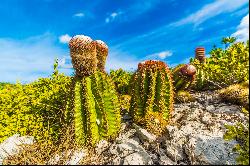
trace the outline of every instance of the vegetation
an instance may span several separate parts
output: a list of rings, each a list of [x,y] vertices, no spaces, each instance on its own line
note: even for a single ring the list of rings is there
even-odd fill
[[[130,94],[129,93],[129,88],[131,87],[129,87],[131,79],[131,78],[133,74],[132,72],[127,72],[124,70],[120,68],[121,69],[115,70],[111,70],[110,72],[110,76],[111,78],[114,82],[117,90],[119,94],[124,95]]]
[[[182,65],[182,64],[175,67],[172,72],[173,72],[174,86],[176,91],[181,90],[188,89],[193,81],[194,81],[196,72],[196,68],[192,65],[186,64]]]
[[[104,139],[114,138],[118,134],[120,127],[120,106],[118,97],[113,83],[106,73],[103,73],[106,56],[107,56],[107,47],[101,48],[106,45],[101,43],[98,41],[93,43],[89,37],[81,36],[76,36],[70,40],[69,45],[71,49],[71,53],[72,61],[77,62],[74,66],[76,72],[76,76],[72,79],[72,83],[70,87],[69,95],[67,99],[66,112],[66,120],[70,119],[74,117],[75,131],[75,137],[78,144],[89,145],[94,146],[99,140]],[[97,54],[97,49],[99,58],[95,59],[95,57]],[[96,65],[97,69],[91,67]],[[74,116],[73,117],[71,113],[74,112]],[[98,49],[95,48],[98,44]],[[101,58],[99,57],[104,56]]]
[[[37,81],[26,85],[22,85],[19,83],[15,84],[15,86],[5,86],[0,92],[0,142],[4,141],[8,137],[18,133],[21,135],[30,135],[34,136],[39,141],[43,139],[53,138],[53,140],[58,140],[60,133],[60,129],[62,125],[63,113],[62,105],[63,105],[67,91],[67,86],[70,82],[70,78],[62,74],[58,74],[57,67],[57,63],[55,63],[55,70],[53,74],[48,78],[41,78]]]
[[[131,103],[130,112],[135,122],[146,127],[150,131],[154,132],[154,133],[159,135],[163,130],[168,120],[171,116],[171,112],[173,111],[174,95],[174,89],[172,81],[172,77],[171,72],[168,67],[164,62],[159,61],[155,61],[150,60],[138,64],[138,68],[132,79],[132,85]]]
[[[197,70],[196,80],[194,85],[192,87],[197,90],[213,89],[217,89],[229,86],[230,85],[243,82],[249,79],[249,41],[245,42],[247,43],[242,42],[234,43],[224,50],[220,48],[214,48],[210,53],[210,57],[206,58],[206,62],[204,63],[199,62],[197,59],[191,59],[191,64],[195,66]]]
[[[234,125],[225,125],[226,129],[227,127],[227,131],[224,135],[224,139],[228,141],[233,140],[237,140],[238,144],[236,144],[233,150],[239,154],[239,155],[236,160],[237,162],[237,164],[244,165],[249,165],[249,118],[248,121],[246,125],[243,124],[239,122]],[[243,108],[242,111],[248,118],[249,116],[249,112]]]
[[[175,102],[178,103],[193,102],[195,101],[195,98],[187,91],[181,90],[177,92],[175,96]]]
[[[220,89],[218,92],[220,97],[223,101],[232,103],[240,105],[244,107],[248,110],[249,110],[249,87],[248,82],[250,81],[245,82],[240,84],[235,84],[230,86],[226,88]]]

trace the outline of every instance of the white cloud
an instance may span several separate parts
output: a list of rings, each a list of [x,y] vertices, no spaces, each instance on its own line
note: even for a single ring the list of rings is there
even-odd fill
[[[196,25],[196,26],[209,19],[220,14],[234,11],[237,9],[250,2],[247,0],[217,0],[212,3],[206,5],[199,10],[197,12],[193,13],[185,18],[178,21],[172,24],[172,25],[177,26],[184,25],[182,24],[192,23]]]
[[[59,40],[61,43],[65,43],[64,44],[69,42],[72,37],[67,34],[63,35],[62,34],[59,38]]]
[[[61,48],[54,45],[57,38],[51,34],[47,33],[39,36],[35,36],[25,39],[21,40],[17,40],[5,38],[0,38],[0,72],[1,74],[0,81],[7,82],[11,82],[15,83],[17,79],[23,82],[29,82],[34,80],[40,77],[48,77],[53,72],[53,68],[54,60],[62,57],[67,56],[67,52]],[[67,70],[67,75],[73,71]]]
[[[120,12],[114,12],[110,14],[106,19],[105,17],[105,22],[108,23],[115,20],[118,16],[119,16],[124,12],[118,11]]]
[[[76,17],[84,17],[85,15],[85,14],[81,12],[82,13],[77,13],[72,16]]]
[[[165,59],[167,57],[169,57],[173,55],[173,53],[171,51],[167,50],[165,51],[164,51],[156,53],[146,56],[146,59],[156,58]]]
[[[231,35],[237,38],[237,41],[245,41],[249,39],[249,14],[248,14],[244,17],[243,17],[240,23],[237,28],[237,31]]]

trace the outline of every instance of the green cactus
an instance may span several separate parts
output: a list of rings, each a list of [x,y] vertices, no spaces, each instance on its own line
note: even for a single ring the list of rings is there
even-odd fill
[[[77,63],[73,66],[76,71],[76,76],[72,78],[72,82],[69,88],[69,93],[67,97],[65,116],[65,121],[70,123],[73,118],[75,130],[75,138],[78,144],[83,145],[88,145],[92,146],[96,144],[99,140],[106,139],[106,140],[114,138],[118,133],[120,129],[120,123],[121,119],[120,114],[120,106],[118,97],[115,88],[114,84],[107,74],[103,72],[97,68],[96,53],[93,53],[91,57],[89,48],[95,48],[96,42],[85,42],[86,38],[88,41],[91,39],[88,37],[81,36],[77,36],[71,39],[69,44],[71,49],[77,50],[75,51],[71,51],[72,63],[74,58]],[[74,55],[80,50],[81,54]],[[91,68],[91,66],[96,66],[96,68]],[[88,67],[87,64],[92,64]],[[91,46],[90,43],[94,45],[95,46]],[[86,47],[83,45],[87,45]]]
[[[179,65],[173,69],[173,73],[174,85],[176,91],[187,89],[191,86],[192,83],[195,79],[196,69],[193,65],[187,64],[182,64],[180,65]]]
[[[134,75],[133,75],[131,88],[132,88],[130,112],[132,116],[134,121],[138,124],[143,126],[147,129],[158,135],[162,133],[166,124],[167,124],[173,110],[174,98],[173,100],[174,94],[173,89],[172,78],[171,73],[168,67],[164,62],[158,61],[149,60],[138,64],[138,69]]]

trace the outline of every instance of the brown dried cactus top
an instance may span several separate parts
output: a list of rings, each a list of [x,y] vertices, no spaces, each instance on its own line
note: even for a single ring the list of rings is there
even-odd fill
[[[69,42],[69,48],[74,51],[83,51],[90,48],[94,47],[95,46],[91,44],[93,41],[90,37],[82,35],[77,35],[73,37]]]
[[[139,72],[141,70],[148,69],[152,69],[153,71],[161,69],[165,69],[169,70],[168,65],[167,67],[166,63],[163,62],[158,60],[147,60],[143,62],[141,62],[138,64],[138,68]]]
[[[108,47],[105,42],[104,42],[101,40],[96,40],[95,43],[98,50],[103,51],[108,51]]]

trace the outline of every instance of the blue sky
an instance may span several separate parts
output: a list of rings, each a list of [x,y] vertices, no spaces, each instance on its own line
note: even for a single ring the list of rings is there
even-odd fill
[[[204,46],[207,53],[211,50],[214,44],[222,48],[221,41],[222,37],[231,36],[236,36],[240,42],[248,39],[249,33],[249,0],[204,0],[200,1],[194,0],[106,0],[76,0],[72,1],[68,0],[1,0],[0,8],[0,81],[7,82],[15,82],[18,80],[24,83],[32,81],[40,77],[47,77],[53,72],[53,67],[54,59],[58,58],[60,61],[60,71],[68,75],[72,74],[71,62],[67,43],[72,36],[80,34],[88,36],[95,40],[103,40],[109,45],[109,55],[107,61],[106,70],[122,68],[128,70],[135,70],[139,62],[148,59],[155,59],[164,61],[170,66],[174,66],[180,63],[188,63],[189,58],[194,56],[194,51],[197,46]]]

